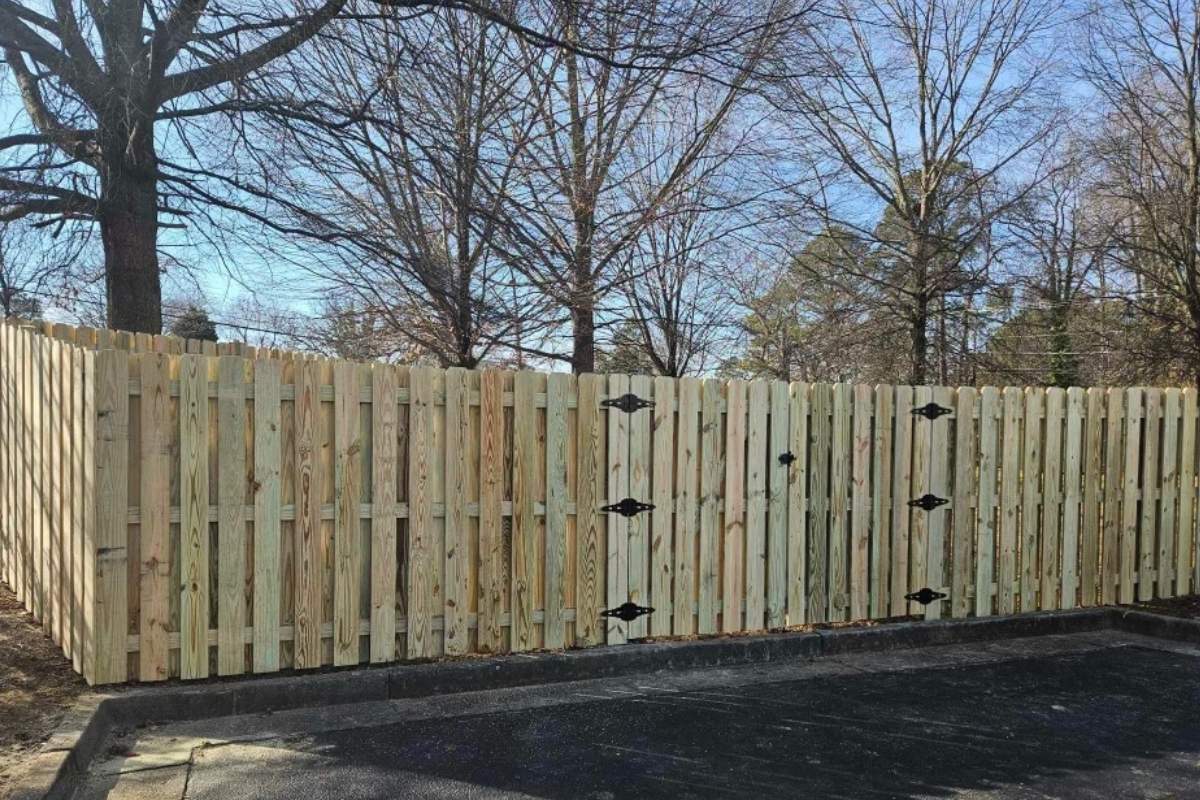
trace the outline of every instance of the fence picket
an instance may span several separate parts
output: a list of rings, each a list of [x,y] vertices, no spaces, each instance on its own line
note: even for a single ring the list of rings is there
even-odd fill
[[[606,541],[599,510],[605,496],[606,465],[605,452],[606,420],[599,406],[600,398],[604,391],[604,378],[593,374],[579,375],[577,410],[578,461],[576,499],[576,612],[575,631],[576,643],[583,646],[599,644],[604,641],[605,633],[600,616],[606,592]]]
[[[771,381],[770,386],[770,444],[765,457],[768,474],[768,507],[766,561],[767,598],[766,603],[766,627],[771,628],[782,627],[786,622],[788,578],[788,482],[792,466],[783,455],[790,452],[789,431],[789,406],[788,385],[781,381]]]
[[[1061,484],[1062,476],[1062,438],[1065,407],[1065,391],[1058,387],[1046,389],[1045,400],[1045,422],[1043,436],[1044,465],[1042,472],[1041,533],[1039,609],[1052,610],[1059,608],[1061,530],[1060,519],[1062,496]]]
[[[852,492],[850,536],[850,618],[854,620],[867,619],[869,615],[870,585],[869,547],[871,535],[871,502],[872,492],[871,475],[873,436],[872,425],[874,409],[872,386],[856,384],[853,388],[853,407],[851,469]]]
[[[699,533],[700,485],[700,380],[693,378],[682,378],[678,386],[678,431],[676,456],[675,493],[676,510],[674,536],[674,567],[672,631],[675,635],[690,635],[696,632],[696,615]]]
[[[1169,597],[1175,595],[1174,585],[1176,577],[1176,505],[1178,497],[1177,484],[1179,477],[1179,419],[1181,411],[1181,390],[1168,388],[1162,392],[1162,461],[1159,478],[1156,482],[1160,489],[1155,593],[1155,597]]]
[[[361,473],[361,454],[363,443],[361,439],[359,365],[348,362],[337,362],[334,373],[334,438],[335,454],[334,489],[334,607],[333,660],[335,666],[355,664],[359,659],[359,636],[361,581],[361,523],[360,519]]]
[[[168,642],[170,623],[170,592],[172,557],[170,550],[170,464],[172,436],[170,428],[169,359],[162,354],[147,353],[135,356],[141,383],[140,411],[141,417],[140,562],[139,677],[143,682],[168,679]]]
[[[208,643],[209,603],[209,519],[208,407],[207,392],[208,362],[205,356],[192,355],[181,358],[179,399],[181,482],[181,575],[183,580],[180,611],[181,617],[181,678],[207,678],[209,666]]]
[[[829,486],[831,419],[833,403],[833,389],[829,384],[814,384],[811,389],[810,456],[810,470],[808,552],[808,621],[825,622],[831,620],[828,589],[830,565],[828,553],[829,541]]]
[[[1084,465],[1080,557],[1080,604],[1085,607],[1093,606],[1099,601],[1100,579],[1101,505],[1103,494],[1103,414],[1105,395],[1102,389],[1088,388],[1086,392],[1085,428],[1083,446]]]
[[[606,601],[610,609],[629,601],[629,577],[628,518],[611,510],[607,515],[607,582]],[[617,504],[629,496],[629,415],[614,408],[608,414],[608,432],[607,505]],[[606,619],[606,641],[610,644],[624,643],[627,639],[627,623],[611,617]],[[618,398],[630,392],[629,379],[627,375],[610,375],[608,381],[608,394],[610,398]]]
[[[651,448],[652,412],[643,408],[629,415],[629,427],[628,496],[644,503],[652,503],[650,483],[653,454]],[[641,606],[649,606],[650,582],[651,512],[635,514],[627,520],[629,601]],[[630,391],[638,397],[650,399],[653,389],[653,382],[648,376],[631,376]],[[642,615],[627,624],[627,636],[631,638],[643,638],[648,635],[648,619]]]
[[[552,650],[566,646],[566,631],[568,544],[567,516],[568,454],[568,396],[574,382],[572,376],[562,373],[554,373],[547,377],[546,460],[545,574],[544,590],[545,610],[543,629],[544,646]]]
[[[894,423],[893,412],[894,390],[888,386],[876,386],[875,391],[875,420],[872,469],[874,477],[871,511],[870,607],[868,612],[872,618],[886,618],[890,612],[890,600],[889,585],[891,553],[891,502],[893,458],[893,437]]]
[[[908,601],[904,598],[909,591],[909,554],[911,531],[912,509],[907,505],[912,496],[911,491],[913,463],[913,448],[914,418],[912,413],[914,392],[911,387],[900,386],[895,388],[895,428],[892,500],[893,498],[890,589],[891,593],[890,616],[900,616],[908,613]]]
[[[718,605],[720,553],[719,508],[722,497],[722,476],[724,472],[724,459],[721,444],[720,382],[709,378],[703,382],[701,403],[700,502],[699,574],[697,631],[701,634],[716,633],[719,609]]]
[[[1062,566],[1061,570],[1060,603],[1062,608],[1071,609],[1078,605],[1079,584],[1080,530],[1080,480],[1083,470],[1083,450],[1082,433],[1084,425],[1085,395],[1083,388],[1073,387],[1067,390],[1067,419],[1065,433],[1065,456],[1063,474]]]
[[[319,365],[310,359],[295,364],[294,430],[296,475],[295,484],[294,562],[295,578],[294,666],[298,669],[315,668],[321,666],[322,571],[321,501],[323,496],[323,485],[318,450],[320,446],[319,431],[320,394]]]
[[[1123,464],[1126,456],[1122,437],[1125,419],[1125,392],[1118,390],[1109,390],[1107,394],[1107,410],[1105,444],[1105,475],[1104,508],[1101,547],[1101,603],[1106,604],[1116,602],[1119,595],[1120,563],[1124,538],[1124,523],[1121,503],[1123,496]]]
[[[909,571],[905,581],[905,592],[914,592],[926,586],[938,592],[942,586],[928,584],[930,545],[929,529],[932,512],[917,508],[912,511],[910,524],[909,561]],[[937,421],[918,418],[914,420],[911,484],[907,487],[905,497],[911,500],[930,494],[937,494],[933,490],[930,471],[932,437],[934,430],[942,427]],[[914,406],[920,409],[933,401],[933,388],[926,386],[915,387],[914,396]],[[914,602],[908,602],[907,613],[922,613],[923,609]]]
[[[504,421],[502,399],[505,379],[503,371],[485,370],[481,376],[481,449],[479,576],[478,625],[478,643],[482,652],[505,652],[507,648],[501,624],[507,581],[507,564],[505,557],[501,512],[504,489],[503,467],[504,463]]]
[[[673,587],[675,549],[672,535],[674,518],[673,513],[675,501],[674,480],[676,381],[668,377],[659,377],[654,380],[654,409],[652,417],[653,457],[651,502],[656,506],[651,516],[651,581],[649,603],[655,610],[650,619],[650,635],[659,636],[670,635],[674,627],[672,619],[675,614]],[[679,608],[679,614],[690,617],[690,596]],[[679,514],[685,513],[681,506]]]
[[[757,379],[748,385],[748,419],[746,457],[746,506],[744,555],[745,591],[745,630],[762,630],[765,624],[767,519],[767,458],[769,439],[769,383]]]
[[[975,559],[976,519],[979,487],[985,478],[976,475],[977,466],[975,412],[977,393],[971,386],[958,389],[955,408],[954,480],[951,507],[953,527],[951,533],[950,551],[951,555],[950,610],[951,616],[958,618],[967,616],[972,605],[968,592],[972,568]],[[978,467],[981,471],[987,467],[981,463]]]
[[[257,673],[278,671],[280,662],[279,650],[281,602],[281,524],[280,515],[281,493],[282,433],[280,390],[281,382],[281,363],[275,360],[262,359],[254,362],[254,475],[253,482],[254,526],[254,591],[252,669]]]
[[[435,655],[432,620],[435,609],[433,568],[435,564],[433,510],[434,431],[433,374],[430,368],[414,367],[409,372],[408,531],[406,553],[407,595],[406,609],[407,613],[406,648],[408,658],[427,658]]]
[[[1196,527],[1194,518],[1196,491],[1196,436],[1197,394],[1194,388],[1189,387],[1182,391],[1182,412],[1179,483],[1179,519],[1177,533],[1176,576],[1175,593],[1181,596],[1189,594],[1200,581],[1200,574],[1195,579],[1190,568],[1195,553]],[[1195,567],[1200,572],[1200,562]]]
[[[445,513],[444,592],[443,607],[445,654],[460,655],[469,652],[468,620],[470,605],[471,548],[467,514],[469,465],[470,395],[467,370],[455,367],[445,372]]]
[[[1140,497],[1140,518],[1135,533],[1137,540],[1137,600],[1151,600],[1155,594],[1155,580],[1154,576],[1156,531],[1158,519],[1158,485],[1160,462],[1160,433],[1162,425],[1162,394],[1160,390],[1151,388],[1144,391],[1142,466]]]
[[[795,457],[788,469],[788,561],[787,624],[798,625],[809,620],[808,597],[808,528],[810,516],[808,502],[809,448],[809,385],[802,383],[791,383],[789,387],[789,452]]]

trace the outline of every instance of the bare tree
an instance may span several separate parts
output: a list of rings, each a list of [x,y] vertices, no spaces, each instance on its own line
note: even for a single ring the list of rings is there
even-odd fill
[[[439,364],[474,367],[500,343],[511,343],[517,326],[528,336],[545,314],[544,302],[528,289],[513,293],[516,272],[495,245],[497,227],[509,214],[509,184],[529,126],[518,87],[524,76],[512,33],[505,27],[468,13],[441,9],[414,19],[398,14],[335,23],[289,61],[275,91],[294,85],[323,86],[327,111],[319,118],[278,108],[271,113],[282,150],[295,161],[290,190],[296,225],[331,244],[308,268],[311,274],[375,319],[386,339],[407,339],[415,352],[432,355]]]
[[[1015,166],[1033,144],[1050,132],[1053,116],[1046,113],[1049,63],[1036,57],[1040,37],[1055,24],[1059,2],[1042,0],[839,0],[829,7],[833,25],[803,29],[795,44],[797,57],[819,55],[817,75],[782,81],[778,103],[805,142],[829,152],[828,181],[819,210],[827,225],[846,227],[871,241],[877,257],[841,277],[848,284],[874,282],[894,319],[904,324],[909,354],[908,381],[926,382],[933,335],[945,344],[953,337],[933,328],[938,315],[959,314],[985,274],[989,256],[980,249],[990,241],[995,218],[1021,197],[1038,165]]]
[[[604,304],[623,278],[618,267],[632,245],[694,179],[699,164],[740,99],[754,86],[757,74],[785,27],[801,23],[810,8],[788,1],[683,3],[666,0],[632,3],[621,0],[578,0],[563,5],[555,16],[538,24],[568,43],[587,42],[604,57],[584,58],[571,48],[548,53],[525,44],[526,90],[536,125],[528,147],[524,148],[520,184],[513,190],[520,212],[504,227],[510,253],[527,255],[513,261],[527,281],[569,313],[572,344],[568,360],[577,373],[595,368],[597,329],[614,321]],[[686,99],[696,102],[703,111],[684,137],[675,137],[648,161],[629,146],[641,129],[665,122],[658,110]],[[652,194],[629,205],[626,186],[652,163],[663,177]],[[676,53],[676,57],[643,62],[638,53]],[[613,68],[627,53],[639,63],[632,69]]]
[[[1092,13],[1080,69],[1104,104],[1094,128],[1100,133],[1094,139],[1102,170],[1098,178],[1100,191],[1107,200],[1111,255],[1132,275],[1136,288],[1130,297],[1139,313],[1158,322],[1165,336],[1173,338],[1175,352],[1186,357],[1195,380],[1200,384],[1200,99],[1200,10],[1196,3],[1173,0],[1114,0],[1099,5]]]

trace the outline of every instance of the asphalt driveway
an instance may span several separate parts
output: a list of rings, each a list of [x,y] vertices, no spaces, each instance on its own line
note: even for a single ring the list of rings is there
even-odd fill
[[[459,798],[908,797],[991,797],[1200,798],[1200,656],[1184,647],[1163,649],[1137,636],[1106,632],[768,665],[594,681],[180,724],[129,733],[96,768],[81,797],[289,798]]]

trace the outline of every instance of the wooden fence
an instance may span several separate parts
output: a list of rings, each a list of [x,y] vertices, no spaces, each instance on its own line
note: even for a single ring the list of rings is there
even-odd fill
[[[683,636],[905,615],[991,615],[1187,594],[1200,580],[1195,522],[1197,397],[1194,389],[1090,389],[898,387],[449,370],[325,360],[275,351],[48,325],[4,323],[0,336],[0,573],[90,683],[191,678],[452,655],[587,646],[649,636]],[[629,624],[600,614],[625,601],[655,608]],[[628,497],[654,507],[630,517],[603,509]],[[654,403],[628,412],[605,404],[630,393]],[[948,595],[923,607],[904,596],[925,587]],[[910,503],[926,495],[947,501],[927,511]],[[932,419],[913,412],[931,404],[944,412]]]

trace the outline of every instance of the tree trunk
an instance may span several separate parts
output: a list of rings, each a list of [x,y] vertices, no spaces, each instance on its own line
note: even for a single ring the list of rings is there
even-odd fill
[[[162,330],[161,285],[157,254],[158,208],[156,162],[152,138],[130,132],[129,122],[124,122],[102,127],[101,146],[105,153],[105,163],[111,166],[102,174],[99,222],[105,258],[107,323],[110,328],[138,333],[160,334]]]
[[[909,384],[915,386],[926,384],[927,355],[928,343],[927,333],[928,317],[928,305],[927,300],[921,298],[916,305],[914,314],[911,320],[910,335],[911,343]]]
[[[595,336],[594,299],[592,293],[581,293],[577,297],[571,309],[573,346],[572,357],[572,371],[577,374],[595,372]]]

